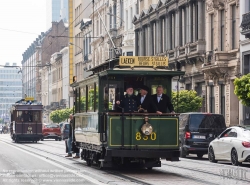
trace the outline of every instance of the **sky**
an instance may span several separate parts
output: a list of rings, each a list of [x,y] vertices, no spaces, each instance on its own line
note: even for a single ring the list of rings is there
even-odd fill
[[[9,62],[12,66],[12,63],[17,63],[17,65],[21,65],[22,55],[31,44],[38,36],[42,32],[46,32],[46,0],[0,0],[0,65],[5,65],[6,62]]]

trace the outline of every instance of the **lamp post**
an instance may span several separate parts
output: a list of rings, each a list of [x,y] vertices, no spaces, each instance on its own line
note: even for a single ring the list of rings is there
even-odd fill
[[[119,18],[125,25],[125,22],[122,18],[118,16],[108,12],[107,15],[113,16]]]

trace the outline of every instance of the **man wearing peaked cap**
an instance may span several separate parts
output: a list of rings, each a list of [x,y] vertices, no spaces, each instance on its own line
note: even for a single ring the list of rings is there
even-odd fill
[[[158,111],[157,107],[153,101],[152,98],[149,93],[150,89],[146,86],[144,85],[140,87],[140,92],[137,97],[137,103],[138,107],[139,107],[145,110],[150,113],[152,113],[163,114],[159,111]]]
[[[123,108],[124,108],[124,112],[133,112],[137,111],[137,107],[136,96],[132,93],[135,93],[132,91],[134,91],[132,86],[131,85],[127,85],[129,86],[126,86],[126,95],[123,96],[120,101],[117,101],[116,104]]]

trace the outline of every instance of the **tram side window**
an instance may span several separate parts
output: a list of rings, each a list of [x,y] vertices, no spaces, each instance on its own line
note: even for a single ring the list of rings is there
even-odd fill
[[[80,101],[80,112],[86,112],[86,87],[84,86],[85,87],[81,87],[80,90],[80,96],[81,94]]]
[[[99,93],[98,94],[99,90],[98,84],[94,84],[96,85],[96,93],[95,91],[96,95],[96,97],[95,104],[96,102],[95,111],[98,111],[99,109],[98,104],[99,106],[98,102],[99,104],[99,95],[98,97]]]
[[[109,84],[109,89],[107,84],[104,88],[104,106],[106,110],[115,110],[116,107],[115,104],[117,97],[119,97],[119,88],[117,88],[117,84]]]
[[[94,82],[93,84],[89,84],[88,87],[88,111],[92,112],[93,110],[94,112],[94,101],[95,103],[94,96],[94,92],[95,94],[94,89]]]

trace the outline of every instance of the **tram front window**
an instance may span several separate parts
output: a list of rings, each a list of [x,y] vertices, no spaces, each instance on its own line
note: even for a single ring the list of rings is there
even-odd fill
[[[27,111],[22,111],[21,115],[19,110],[18,112],[20,113],[18,113],[20,121],[25,122],[31,122],[32,121],[32,117],[31,112],[26,110]]]
[[[29,111],[25,110],[27,111],[17,111],[17,120],[21,122],[41,122],[41,116],[40,111]]]

